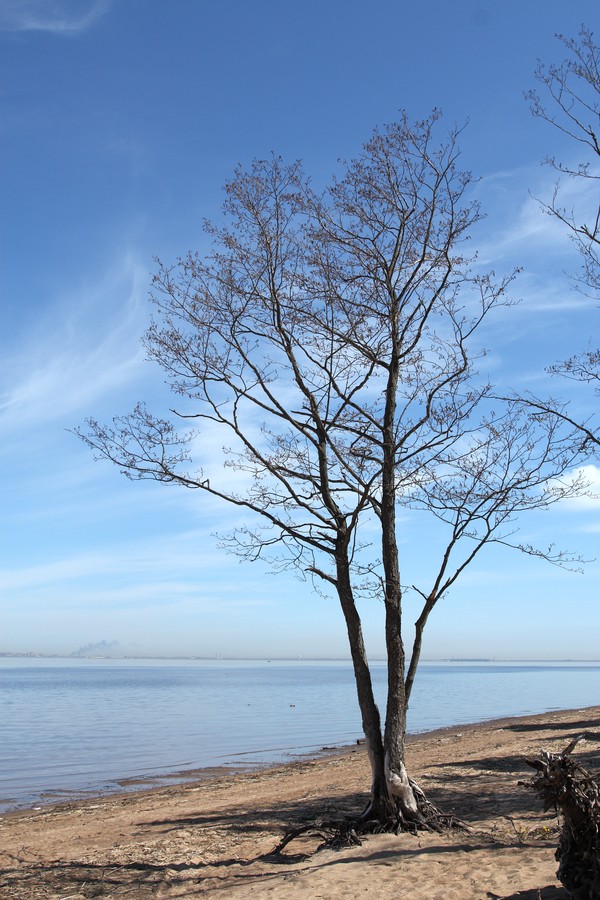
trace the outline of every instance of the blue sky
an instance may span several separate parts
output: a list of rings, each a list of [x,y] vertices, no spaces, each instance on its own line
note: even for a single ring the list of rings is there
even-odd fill
[[[488,215],[473,238],[481,260],[501,274],[522,265],[514,291],[522,305],[498,318],[486,336],[489,375],[500,384],[543,392],[548,386],[543,367],[597,341],[597,309],[574,292],[565,274],[579,266],[567,237],[540,211],[534,196],[549,198],[555,175],[539,163],[548,153],[576,162],[578,150],[530,115],[522,93],[531,87],[537,57],[549,62],[565,56],[555,32],[575,35],[583,22],[593,29],[598,17],[595,0],[432,1],[422,5],[391,0],[306,0],[301,5],[281,0],[170,0],[0,0],[0,293],[0,418],[1,442],[0,651],[33,650],[64,654],[105,640],[119,653],[245,656],[344,656],[346,648],[343,622],[334,598],[322,599],[290,575],[273,575],[223,554],[212,534],[226,529],[231,512],[191,493],[150,483],[129,483],[107,464],[95,463],[87,449],[68,431],[89,415],[105,421],[143,399],[160,412],[169,400],[160,372],[145,360],[139,339],[150,317],[147,295],[155,254],[165,261],[204,245],[202,219],[219,216],[223,185],[235,166],[277,151],[288,159],[301,158],[318,186],[335,171],[337,158],[354,155],[376,125],[393,120],[401,107],[417,118],[439,105],[449,126],[469,120],[461,141],[464,165],[482,177],[476,192]],[[597,658],[600,632],[600,565],[592,561],[581,576],[503,550],[484,553],[432,617],[423,652],[430,657]],[[590,498],[521,520],[522,537],[597,557],[600,504]],[[427,571],[422,523],[407,520],[400,533],[410,582]],[[368,649],[382,653],[381,608],[374,602],[363,608]],[[593,409],[593,398],[577,384],[553,384],[583,415]],[[565,197],[580,209],[590,202],[582,188],[565,184]],[[588,474],[600,484],[598,468]]]

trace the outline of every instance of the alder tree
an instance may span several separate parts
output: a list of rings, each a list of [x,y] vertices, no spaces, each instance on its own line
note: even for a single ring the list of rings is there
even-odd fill
[[[184,486],[235,507],[236,526],[226,542],[242,558],[292,568],[306,579],[306,589],[330,592],[338,599],[347,634],[372,775],[370,804],[354,825],[363,829],[434,827],[442,820],[405,768],[406,716],[428,617],[486,545],[501,544],[561,565],[570,561],[554,548],[539,548],[518,540],[516,517],[578,494],[584,485],[570,475],[580,459],[581,434],[548,411],[525,409],[519,401],[494,399],[491,386],[478,375],[478,329],[493,314],[510,315],[510,276],[498,282],[480,271],[467,251],[467,237],[482,215],[470,196],[471,176],[459,168],[458,130],[441,136],[440,113],[413,124],[406,116],[374,133],[358,157],[342,164],[341,174],[323,191],[314,190],[299,163],[286,164],[277,156],[237,170],[227,186],[222,222],[206,226],[211,248],[204,256],[193,252],[171,265],[158,265],[153,292],[155,318],[144,339],[149,356],[165,373],[180,406],[158,416],[141,404],[106,427],[91,418],[79,434],[98,455],[115,463],[128,477]],[[383,606],[387,670],[387,703],[381,711],[375,699],[358,600],[376,596]],[[414,510],[430,517],[435,529],[426,584],[404,584],[402,573],[410,543],[409,524]],[[402,620],[407,592],[421,604],[415,625]],[[222,447],[220,466],[213,460],[216,435]],[[408,510],[408,519],[399,524],[400,509]]]

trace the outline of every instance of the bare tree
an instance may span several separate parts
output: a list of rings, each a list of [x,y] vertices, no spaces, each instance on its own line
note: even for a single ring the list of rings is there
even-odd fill
[[[530,101],[533,115],[547,122],[577,145],[582,155],[582,160],[575,165],[565,163],[550,155],[545,162],[568,179],[586,186],[586,196],[592,201],[592,212],[588,215],[564,204],[560,179],[556,184],[550,202],[541,204],[544,210],[564,225],[577,248],[582,260],[581,273],[573,279],[578,288],[596,301],[600,300],[600,50],[591,31],[583,25],[577,39],[557,36],[570,53],[562,63],[546,65],[539,61],[535,75],[543,90],[542,96],[534,89],[525,94]],[[595,385],[595,392],[600,395],[600,349],[591,346],[566,360],[550,367],[550,372]],[[600,447],[600,436],[586,426],[585,430],[589,440]]]
[[[254,163],[249,172],[238,169],[226,188],[223,226],[206,225],[214,250],[204,258],[192,253],[172,267],[161,266],[153,282],[156,319],[144,338],[149,354],[165,372],[182,405],[166,419],[156,418],[142,405],[107,427],[91,419],[81,437],[102,457],[115,462],[127,476],[177,484],[217,497],[247,513],[247,521],[229,537],[228,547],[248,560],[267,559],[275,566],[289,566],[338,597],[345,623],[373,776],[370,803],[360,821],[362,828],[427,826],[435,813],[405,768],[406,713],[420,655],[424,628],[431,611],[487,543],[503,543],[562,565],[565,555],[517,543],[512,522],[520,511],[544,508],[581,490],[579,480],[566,477],[578,458],[581,439],[555,417],[492,400],[490,386],[479,380],[469,348],[477,328],[496,307],[511,305],[505,295],[511,279],[495,284],[492,277],[477,274],[462,248],[480,209],[466,197],[472,178],[458,168],[457,132],[437,143],[438,112],[413,125],[405,118],[375,133],[359,157],[344,164],[342,176],[320,195],[313,191],[299,164],[286,165],[278,158]],[[445,537],[439,556],[432,554],[429,584],[402,586],[396,514],[401,506],[428,512]],[[388,689],[384,724],[376,703],[356,599],[365,595],[380,597],[384,607]],[[202,461],[202,437],[223,433],[223,467],[193,468],[196,455]],[[422,599],[409,655],[403,639],[403,598],[408,589]]]

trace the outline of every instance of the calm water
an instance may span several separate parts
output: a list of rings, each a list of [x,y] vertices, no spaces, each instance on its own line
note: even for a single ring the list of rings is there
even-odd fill
[[[0,811],[52,802],[69,796],[120,788],[124,779],[150,780],[185,770],[217,766],[251,766],[287,760],[333,745],[353,743],[361,734],[351,666],[343,662],[163,661],[0,659]],[[461,664],[425,663],[421,667],[414,690],[408,729],[414,732],[494,718],[600,704],[600,664],[540,663]],[[373,667],[375,686],[381,702],[384,696],[385,668],[376,662]]]

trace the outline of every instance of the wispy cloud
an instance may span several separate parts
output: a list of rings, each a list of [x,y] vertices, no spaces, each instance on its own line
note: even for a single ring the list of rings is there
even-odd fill
[[[487,175],[478,183],[476,193],[487,215],[479,228],[480,238],[476,243],[479,265],[485,268],[492,266],[501,267],[503,263],[519,266],[525,265],[526,270],[540,269],[536,262],[541,261],[541,270],[556,275],[566,268],[570,271],[576,271],[580,264],[578,253],[569,237],[568,229],[544,209],[544,205],[551,202],[557,183],[557,172],[547,167],[529,165]],[[585,221],[593,212],[593,194],[586,179],[561,178],[557,204],[569,212],[574,209],[578,217]],[[544,301],[540,308],[553,308],[560,298],[556,290],[555,296]]]
[[[210,543],[205,528],[151,539],[120,541],[100,551],[82,552],[49,561],[3,570],[0,574],[0,590],[6,598],[13,597],[18,604],[22,592],[43,596],[52,596],[57,604],[62,605],[62,599],[68,606],[74,599],[83,604],[101,599],[119,606],[164,606],[190,597],[197,603],[217,608],[225,602],[246,605],[264,604],[269,585],[265,588],[260,572],[245,572],[244,592],[240,593],[238,579],[222,579],[224,553]]]
[[[139,342],[146,313],[147,274],[134,259],[125,256],[96,286],[77,289],[77,296],[65,298],[52,308],[47,318],[23,346],[5,354],[2,367],[4,390],[0,395],[0,421],[8,428],[7,433],[22,432],[27,427],[63,420],[65,427],[73,425],[68,416],[80,413],[93,413],[94,404],[102,396],[117,388],[121,390],[139,374],[145,356]]]
[[[0,30],[13,32],[36,31],[46,32],[58,35],[72,36],[83,32],[89,28],[102,16],[106,13],[112,4],[113,0],[60,0],[4,0],[0,6]]]

